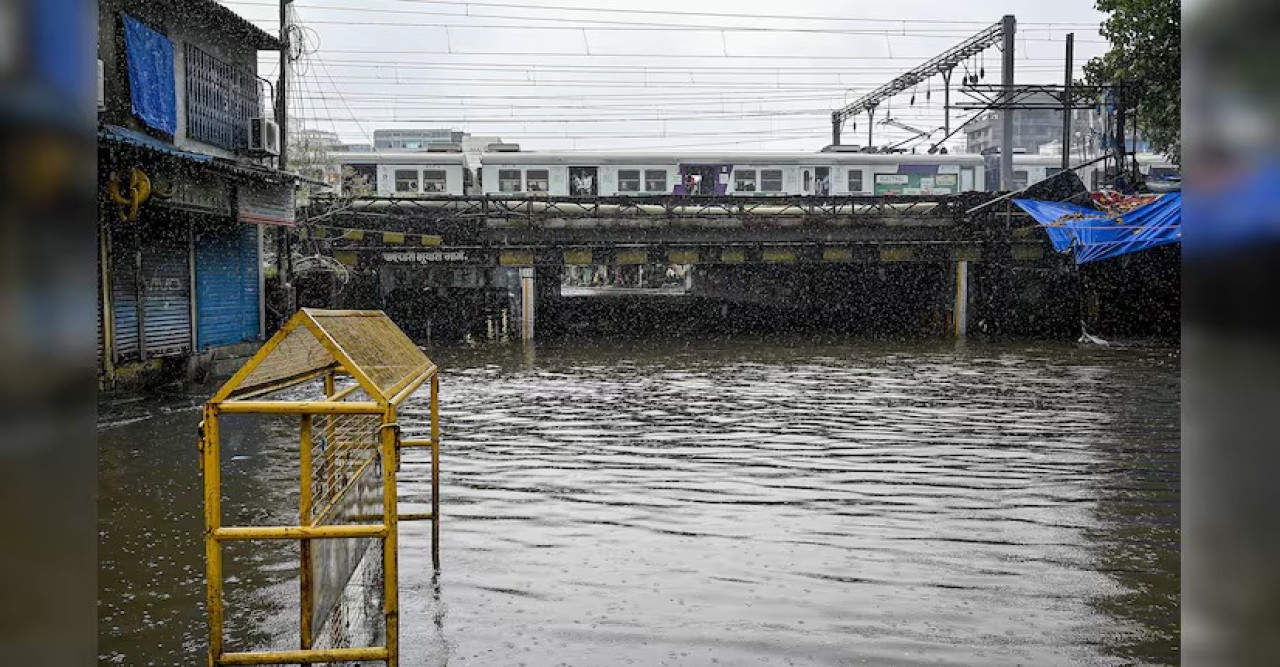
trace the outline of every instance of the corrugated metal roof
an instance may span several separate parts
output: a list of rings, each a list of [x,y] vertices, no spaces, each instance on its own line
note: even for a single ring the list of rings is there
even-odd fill
[[[254,181],[262,181],[278,183],[296,182],[300,177],[295,174],[257,165],[245,165],[211,155],[183,150],[164,141],[138,131],[114,125],[101,125],[98,135],[101,140],[147,150],[161,154],[188,160],[206,165],[210,168]]]
[[[100,127],[98,135],[100,139],[146,149],[197,162],[206,163],[213,162],[214,156],[182,150],[168,143],[141,132],[114,125],[104,125]]]

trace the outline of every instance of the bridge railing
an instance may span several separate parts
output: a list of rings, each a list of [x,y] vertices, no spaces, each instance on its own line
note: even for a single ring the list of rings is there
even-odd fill
[[[512,196],[508,195],[323,198],[314,201],[304,213],[305,220],[320,221],[333,216],[368,213],[401,217],[428,218],[438,221],[580,218],[607,219],[648,217],[682,218],[731,218],[766,221],[783,218],[872,220],[890,218],[943,218],[958,222],[966,210],[990,197],[987,193],[962,193],[953,195],[805,196],[788,195],[768,196],[614,196],[580,197],[537,195]]]

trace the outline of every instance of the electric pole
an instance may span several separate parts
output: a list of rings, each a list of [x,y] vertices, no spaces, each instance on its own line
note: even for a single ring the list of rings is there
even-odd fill
[[[1062,169],[1067,170],[1070,166],[1070,153],[1072,120],[1071,116],[1073,107],[1071,96],[1071,91],[1073,72],[1074,32],[1066,35],[1066,45],[1065,70],[1063,94],[1063,123],[1062,146]]]
[[[288,29],[288,8],[293,0],[280,0],[279,10],[280,42],[280,72],[278,84],[278,98],[276,111],[277,123],[279,134],[279,169],[283,171],[287,170],[288,162],[288,112],[287,108],[288,94],[289,53],[290,49]]]
[[[1014,72],[1016,18],[1012,15],[1005,15],[1002,20],[1003,54],[1002,77],[1003,88],[1001,110],[1001,126],[1002,124],[1000,186],[1003,191],[1013,191],[1013,150],[1014,116],[1013,105],[1015,81]]]

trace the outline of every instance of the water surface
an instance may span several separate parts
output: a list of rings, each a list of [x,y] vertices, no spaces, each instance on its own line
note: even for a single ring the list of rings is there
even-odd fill
[[[529,355],[516,348],[441,351],[444,432],[442,572],[433,578],[427,525],[407,525],[400,538],[404,665],[917,664],[985,665],[1178,664],[1178,587],[1179,371],[1177,353],[1162,349],[1086,350],[1054,344],[938,345],[743,340],[546,346]],[[165,400],[169,413],[128,421],[163,409],[156,403],[113,407],[102,431],[102,660],[104,664],[194,664],[203,656],[201,512],[193,428],[199,412],[180,408],[200,397]],[[236,648],[290,647],[296,639],[295,555],[283,546],[238,552],[228,604],[237,610],[231,635]],[[236,426],[226,452],[231,517],[251,521],[288,521],[294,504],[291,424]],[[402,465],[402,511],[423,511],[429,490],[425,451],[410,451]],[[402,412],[409,435],[424,433],[427,401],[421,396]]]

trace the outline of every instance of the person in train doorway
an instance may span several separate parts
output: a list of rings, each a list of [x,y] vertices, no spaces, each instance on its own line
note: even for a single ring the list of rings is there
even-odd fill
[[[688,182],[686,186],[686,194],[701,194],[700,189],[700,184],[702,179],[702,175],[697,173],[688,174]]]

